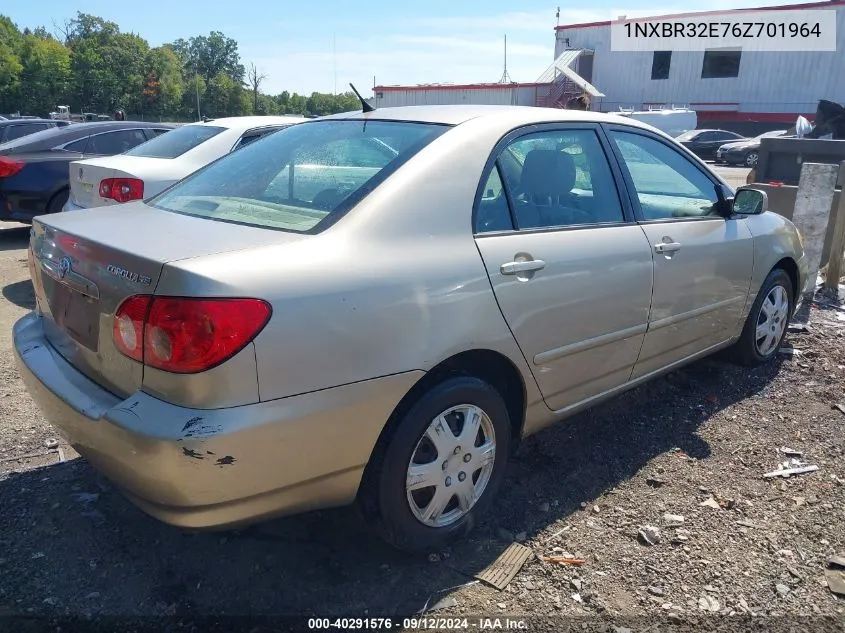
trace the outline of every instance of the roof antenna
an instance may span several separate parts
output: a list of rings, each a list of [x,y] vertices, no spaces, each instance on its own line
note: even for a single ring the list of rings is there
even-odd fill
[[[362,111],[366,113],[369,112],[375,111],[375,107],[374,107],[365,100],[357,90],[354,85],[350,82],[350,86],[352,90],[358,98],[361,103],[362,107]]]

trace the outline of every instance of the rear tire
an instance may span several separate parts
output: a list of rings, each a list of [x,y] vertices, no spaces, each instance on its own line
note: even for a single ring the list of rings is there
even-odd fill
[[[69,189],[65,188],[56,193],[48,202],[46,206],[46,213],[51,214],[61,212],[69,197]]]
[[[740,338],[733,347],[735,361],[747,366],[756,366],[771,361],[777,354],[785,337],[789,321],[792,316],[795,302],[793,285],[790,277],[784,270],[777,268],[770,272],[761,287],[747,318]]]
[[[759,159],[759,152],[753,151],[747,154],[744,159],[744,165],[747,167],[752,168],[756,167]]]
[[[461,376],[447,379],[430,389],[408,408],[379,441],[364,477],[359,495],[359,505],[366,521],[390,545],[410,553],[421,553],[439,550],[468,533],[489,506],[503,481],[511,443],[511,425],[506,405],[501,395],[489,384],[475,377]]]

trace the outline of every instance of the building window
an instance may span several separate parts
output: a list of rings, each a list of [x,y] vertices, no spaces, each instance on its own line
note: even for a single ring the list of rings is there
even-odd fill
[[[740,68],[741,54],[741,50],[707,50],[704,54],[701,78],[734,78],[738,77]]]
[[[669,77],[671,62],[671,51],[655,51],[653,55],[653,61],[651,73],[651,80],[659,80],[666,79]]]

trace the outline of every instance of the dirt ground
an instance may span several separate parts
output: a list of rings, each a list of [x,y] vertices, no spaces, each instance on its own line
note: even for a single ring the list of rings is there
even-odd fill
[[[694,364],[527,439],[513,459],[506,484],[489,517],[464,544],[429,558],[410,558],[392,551],[370,536],[351,509],[323,512],[271,522],[234,533],[190,533],[160,524],[134,508],[66,445],[48,454],[47,441],[56,436],[23,389],[10,352],[12,323],[33,306],[25,253],[28,229],[0,225],[0,512],[0,616],[127,618],[158,630],[213,630],[204,616],[297,616],[394,618],[394,622],[425,610],[433,617],[469,618],[467,628],[483,628],[477,617],[510,618],[525,630],[572,630],[641,631],[658,622],[699,630],[746,629],[845,630],[845,600],[825,586],[827,559],[845,548],[845,414],[833,406],[845,402],[845,307],[813,308],[809,332],[791,332],[787,341],[799,352],[781,355],[776,363],[749,372],[716,357]],[[499,555],[513,538],[529,546],[534,554],[503,592],[473,581],[473,576]],[[819,471],[786,479],[764,480],[761,475],[792,459],[819,466]],[[541,561],[545,554],[585,559],[580,568]],[[308,630],[306,619],[284,621],[290,630]],[[785,447],[801,452],[797,458],[778,451]],[[231,631],[239,620],[226,620]],[[281,628],[283,620],[265,621]],[[252,623],[245,630],[265,630]]]

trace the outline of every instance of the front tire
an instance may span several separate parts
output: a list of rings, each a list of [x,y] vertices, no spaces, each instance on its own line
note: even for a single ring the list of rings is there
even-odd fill
[[[462,376],[447,379],[428,390],[402,415],[380,440],[365,474],[359,498],[365,519],[383,539],[396,548],[412,553],[436,551],[467,534],[491,503],[503,480],[511,443],[511,424],[506,405],[501,395],[489,384],[475,377]]]
[[[755,366],[771,361],[777,354],[785,337],[786,331],[794,309],[794,291],[791,279],[783,269],[774,269],[769,274],[761,287],[747,318],[740,338],[734,346],[735,357],[742,365]]]

